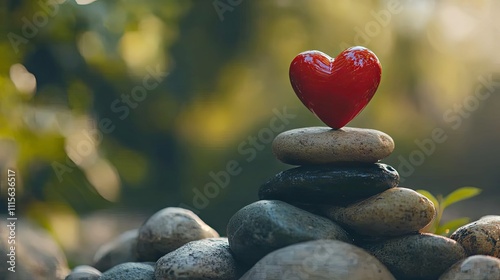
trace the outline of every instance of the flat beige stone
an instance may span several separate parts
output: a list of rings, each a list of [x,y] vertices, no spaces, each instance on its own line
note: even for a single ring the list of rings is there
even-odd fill
[[[357,234],[367,236],[399,236],[418,231],[430,223],[436,213],[433,203],[424,196],[411,189],[399,187],[395,187],[356,203],[350,205],[346,207],[334,206],[327,206],[323,209],[326,217],[343,226],[348,230]]]
[[[276,137],[273,142],[273,152],[279,161],[293,165],[308,165],[323,164],[343,162],[351,162],[374,163],[390,155],[394,149],[394,141],[390,136],[378,130],[358,128],[346,127],[336,130],[326,127],[306,127],[283,132]]]

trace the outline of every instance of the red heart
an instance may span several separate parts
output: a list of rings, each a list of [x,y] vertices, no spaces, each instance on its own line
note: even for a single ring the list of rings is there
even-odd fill
[[[319,51],[309,51],[303,52],[296,56],[291,64],[289,73],[292,86],[295,92],[304,105],[325,123],[336,130],[343,127],[363,110],[377,90],[381,77],[381,65],[375,54],[365,47],[350,47],[342,52],[334,59]]]

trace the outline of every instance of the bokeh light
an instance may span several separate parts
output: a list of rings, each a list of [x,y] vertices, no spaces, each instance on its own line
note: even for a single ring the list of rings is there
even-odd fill
[[[0,168],[16,168],[21,176],[18,195],[20,211],[51,231],[73,261],[86,263],[95,247],[120,231],[137,227],[142,218],[164,207],[181,205],[192,208],[210,225],[224,235],[226,223],[235,211],[256,199],[259,186],[275,173],[289,167],[273,158],[270,144],[252,142],[277,114],[285,110],[296,117],[284,122],[283,130],[323,124],[300,103],[289,84],[288,67],[295,55],[305,50],[318,49],[334,57],[346,47],[362,44],[376,53],[383,66],[382,82],[370,105],[349,126],[373,128],[389,133],[396,141],[396,150],[385,162],[397,168],[419,147],[416,143],[429,137],[435,128],[443,128],[448,138],[404,179],[404,186],[445,194],[458,187],[471,185],[484,189],[483,195],[462,204],[471,218],[497,213],[500,178],[496,167],[499,155],[498,142],[500,67],[500,20],[500,3],[492,0],[471,1],[393,0],[367,1],[293,1],[289,0],[245,1],[220,15],[211,1],[99,1],[87,0],[50,2],[57,6],[43,7],[36,1],[17,0],[0,3],[0,9],[6,22],[0,29],[5,34],[0,41]],[[202,209],[192,205],[195,192],[214,179],[209,174],[222,170],[234,159],[243,170]],[[461,209],[451,207],[445,219],[462,216]],[[483,100],[475,99],[477,90],[489,96]],[[2,187],[1,211],[5,210]],[[107,221],[114,226],[104,229]]]

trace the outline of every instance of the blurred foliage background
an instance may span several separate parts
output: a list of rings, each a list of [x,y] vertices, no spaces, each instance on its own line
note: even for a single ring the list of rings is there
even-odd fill
[[[484,189],[479,197],[450,208],[449,219],[459,216],[479,217],[488,214],[500,214],[500,175],[498,171],[500,104],[500,51],[500,1],[420,1],[392,0],[382,1],[274,0],[270,1],[76,0],[39,1],[7,0],[0,3],[1,32],[0,43],[0,166],[3,181],[9,167],[18,171],[17,208],[18,214],[32,218],[49,230],[73,260],[87,263],[95,247],[123,230],[138,227],[145,217],[164,207],[179,206],[191,208],[223,235],[230,216],[240,208],[256,200],[258,187],[273,174],[290,167],[274,160],[268,139],[270,121],[285,110],[291,117],[282,123],[283,130],[323,124],[302,105],[291,89],[288,78],[289,63],[300,52],[311,49],[321,50],[334,57],[347,46],[363,45],[375,52],[383,65],[382,83],[371,103],[349,126],[372,128],[384,131],[395,139],[395,153],[383,161],[401,170],[405,186],[445,194],[458,187],[470,185]],[[421,157],[416,154],[425,152],[417,143],[431,137],[435,128],[443,129],[447,138]],[[231,161],[242,170],[225,184],[217,181]],[[0,214],[6,211],[6,186],[3,182]]]

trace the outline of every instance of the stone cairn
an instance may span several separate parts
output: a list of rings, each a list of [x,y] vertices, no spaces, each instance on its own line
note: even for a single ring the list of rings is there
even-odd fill
[[[228,223],[226,237],[222,237],[190,210],[173,207],[164,208],[153,215],[138,229],[126,232],[98,250],[92,266],[78,266],[64,279],[71,280],[95,279],[106,280],[141,279],[145,280],[190,279],[248,280],[335,279],[357,280],[424,279],[454,280],[463,279],[500,279],[500,216],[488,216],[460,228],[449,238],[420,232],[433,219],[435,212],[432,202],[413,190],[398,186],[399,176],[395,168],[378,162],[392,153],[395,144],[389,135],[376,130],[345,127],[336,131],[326,127],[310,127],[287,131],[277,136],[273,143],[273,152],[281,162],[299,166],[277,174],[260,187],[259,194],[260,200],[244,207],[234,214]]]
[[[417,233],[431,222],[435,214],[434,206],[430,200],[411,189],[398,187],[399,175],[393,167],[378,162],[393,153],[394,143],[390,136],[377,130],[346,127],[336,130],[325,127],[310,127],[287,131],[277,136],[273,143],[273,151],[278,160],[297,167],[278,173],[262,186],[259,191],[260,200],[241,209],[229,221],[227,233],[231,250],[239,261],[253,267],[241,279],[292,279],[293,274],[303,280],[313,276],[322,279],[413,279],[436,279],[448,268],[466,256],[463,248],[453,240],[430,234]],[[279,275],[290,275],[290,278],[280,278]]]
[[[449,238],[420,232],[434,219],[436,211],[431,200],[413,190],[399,186],[399,175],[393,167],[378,162],[393,153],[394,143],[390,136],[377,130],[345,127],[339,129],[324,127],[311,127],[291,130],[280,134],[273,140],[273,151],[278,160],[297,167],[278,173],[261,187],[258,194],[260,200],[244,207],[232,216],[227,227],[227,237],[222,237],[190,210],[174,207],[164,208],[147,219],[139,229],[127,231],[99,249],[91,266],[78,266],[64,279],[69,280],[210,280],[268,280],[325,279],[360,280],[418,280],[437,279],[442,280],[477,279],[500,280],[500,216],[488,216],[457,229]],[[303,103],[315,113],[314,107],[336,127],[349,121],[366,105],[378,86],[381,68],[375,55],[364,47],[353,47],[342,52],[334,61],[317,51],[302,52],[292,62],[290,72],[292,86]],[[67,269],[65,260],[53,260],[60,256],[55,252],[49,262],[42,253],[28,248],[35,248],[40,239],[28,238],[18,247],[29,253],[22,263],[35,264],[30,267],[18,266],[23,279],[60,279]],[[354,115],[344,115],[334,120],[328,100],[346,101],[353,96],[359,100],[350,100]],[[341,79],[322,80],[325,68],[313,65],[330,61]],[[323,86],[333,86],[348,90],[352,96],[345,98],[342,91],[330,91],[331,96],[324,100]],[[0,256],[7,256],[8,247],[0,241]],[[0,279],[12,279],[12,275],[0,270]],[[40,270],[39,262],[50,265],[50,269]],[[345,112],[341,101],[334,107]],[[320,68],[319,82],[313,77]],[[365,77],[353,84],[353,77]],[[7,236],[0,231],[3,240],[7,240]]]

